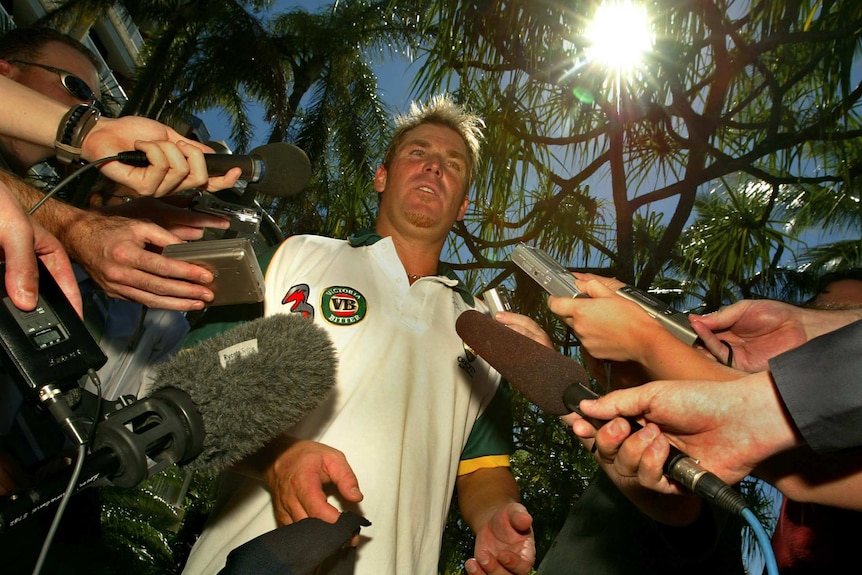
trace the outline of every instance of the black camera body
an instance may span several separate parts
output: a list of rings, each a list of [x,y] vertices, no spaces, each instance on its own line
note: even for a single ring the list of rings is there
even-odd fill
[[[0,353],[0,359],[9,373],[34,393],[49,384],[64,390],[76,386],[77,380],[91,369],[99,369],[107,360],[105,354],[93,338],[81,319],[46,267],[39,261],[39,298],[35,309],[27,312],[18,309],[11,301],[5,287],[5,263],[0,263]]]

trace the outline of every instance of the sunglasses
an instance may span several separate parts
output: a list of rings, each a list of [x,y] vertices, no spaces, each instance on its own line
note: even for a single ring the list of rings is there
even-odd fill
[[[39,63],[21,60],[6,60],[10,63],[38,67],[57,74],[63,86],[71,95],[80,100],[91,102],[99,111],[103,111],[102,105],[98,97],[88,85],[80,78],[65,70],[51,66]]]

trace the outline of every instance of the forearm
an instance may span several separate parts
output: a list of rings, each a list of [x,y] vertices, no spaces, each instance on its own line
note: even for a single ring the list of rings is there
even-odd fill
[[[856,309],[832,310],[823,310],[803,309],[801,319],[802,326],[809,341],[810,340],[825,334],[836,330],[862,319],[862,308]]]
[[[60,240],[73,259],[75,259],[74,249],[70,249],[68,234],[74,233],[75,224],[89,216],[86,212],[62,201],[51,198],[44,202],[31,216],[46,229]],[[0,177],[26,213],[45,196],[41,191],[9,173],[0,171]]]
[[[11,173],[4,170],[0,170],[0,182],[6,185],[9,191],[15,198],[25,212],[29,211],[30,208],[44,196],[41,192],[20,178]]]
[[[0,92],[3,96],[4,105],[0,109],[0,124],[3,134],[14,138],[41,145],[52,147],[55,139],[59,123],[69,107],[59,102],[42,95],[6,77],[0,76]]]
[[[706,379],[720,381],[736,379],[746,374],[718,363],[713,357],[709,357],[695,348],[684,343],[660,326],[656,324],[656,328],[649,333],[645,333],[641,339],[642,345],[638,360],[644,367],[653,380],[688,379]]]
[[[840,453],[821,455],[813,453],[806,445],[771,458],[755,470],[754,474],[772,484],[788,498],[801,503],[812,503],[862,511],[862,453]]]
[[[459,508],[464,519],[474,532],[486,524],[496,510],[510,503],[520,501],[519,489],[511,472],[507,466],[481,469],[458,477],[457,482]]]

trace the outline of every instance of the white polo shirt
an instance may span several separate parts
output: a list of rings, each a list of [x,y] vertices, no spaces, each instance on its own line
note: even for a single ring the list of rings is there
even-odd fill
[[[338,383],[324,403],[289,430],[292,436],[318,441],[343,452],[356,475],[365,499],[357,506],[346,506],[333,495],[329,500],[340,509],[350,508],[368,518],[372,525],[362,529],[355,575],[435,575],[442,535],[460,461],[470,438],[470,461],[461,465],[464,473],[480,467],[507,465],[512,426],[507,417],[497,417],[497,407],[507,407],[499,375],[467,348],[454,329],[457,317],[472,306],[466,302],[457,280],[442,275],[421,278],[411,286],[391,240],[370,234],[347,241],[314,236],[296,236],[280,244],[266,271],[265,314],[305,313],[328,332],[338,353]],[[223,566],[228,552],[249,540],[276,527],[270,495],[264,484],[225,472],[216,509],[190,557],[184,573],[216,574]],[[494,413],[484,413],[490,404]]]

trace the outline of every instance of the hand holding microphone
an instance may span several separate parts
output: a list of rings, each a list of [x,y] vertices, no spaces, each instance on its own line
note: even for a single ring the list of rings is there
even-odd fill
[[[607,422],[589,416],[581,411],[579,405],[582,400],[595,399],[599,397],[587,387],[589,378],[582,366],[574,361],[519,334],[479,312],[469,311],[458,317],[456,331],[472,349],[496,369],[517,389],[549,415],[563,416],[573,412],[578,413],[598,429]],[[714,475],[700,466],[698,462],[671,445],[669,455],[664,465],[665,474],[699,496],[734,513],[740,513],[746,504],[737,493]],[[633,431],[643,428],[638,422],[628,419]]]
[[[213,191],[230,187],[236,182],[236,177],[224,177],[220,174],[208,176],[202,157],[204,152],[212,149],[200,143],[182,137],[173,130],[153,120],[135,116],[126,116],[119,118],[101,118],[84,140],[82,157],[90,161],[114,157],[122,150],[134,147],[135,153],[149,160],[145,163],[106,162],[99,169],[108,178],[133,188],[139,195],[158,197],[189,189],[198,188]]]
[[[282,142],[257,147],[247,155],[221,154],[203,154],[209,176],[221,176],[238,167],[243,171],[239,178],[248,182],[250,190],[278,197],[287,197],[295,195],[304,190],[311,176],[311,166],[307,155],[299,148],[287,143]],[[128,165],[142,167],[149,165],[147,155],[137,151],[128,151],[117,154],[119,161]]]

